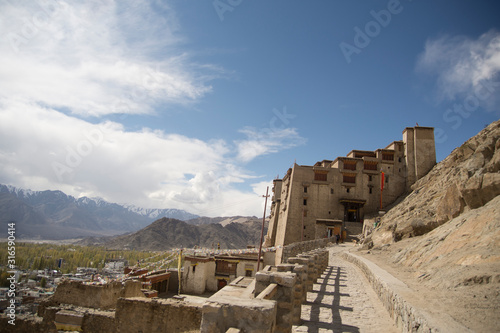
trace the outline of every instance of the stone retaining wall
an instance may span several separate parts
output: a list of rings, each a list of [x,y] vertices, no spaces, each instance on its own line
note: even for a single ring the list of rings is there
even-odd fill
[[[317,249],[326,247],[329,244],[334,241],[334,238],[325,238],[321,239],[317,239],[308,241],[294,243],[284,246],[275,253],[277,253],[276,264],[282,263],[286,263],[288,260],[288,258],[296,256],[299,254],[311,251]]]
[[[408,295],[413,292],[408,286],[384,270],[368,260],[354,254],[347,252],[343,252],[340,256],[344,259],[356,265],[363,272],[367,279],[398,327],[403,332],[413,332],[418,333],[423,332],[427,333],[436,332],[472,332],[457,322],[447,314],[432,314],[417,308],[401,295]]]

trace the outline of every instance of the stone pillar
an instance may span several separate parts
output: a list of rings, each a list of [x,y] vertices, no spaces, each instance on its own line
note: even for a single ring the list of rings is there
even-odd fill
[[[317,255],[311,254],[299,254],[298,257],[301,258],[305,258],[309,260],[311,264],[309,268],[309,274],[308,279],[314,284],[319,276],[320,276],[321,272],[318,272],[319,268],[318,264],[317,263]]]
[[[314,264],[312,260],[310,258],[302,257],[292,257],[288,259],[288,263],[293,264],[298,264],[304,267],[304,271],[306,275],[304,278],[304,293],[306,294],[307,292],[312,290],[314,282],[313,277],[313,268]]]
[[[256,276],[255,296],[256,296],[266,289],[269,285],[275,283],[279,288],[272,298],[277,302],[276,323],[275,332],[280,332],[287,333],[291,331],[293,320],[293,312],[295,297],[295,287],[297,280],[297,274],[289,272],[278,272],[275,267],[267,266],[266,268],[270,267],[270,269],[266,269],[257,273]]]
[[[281,264],[277,266],[278,272],[288,272],[295,273],[297,278],[294,291],[293,299],[292,320],[292,324],[299,325],[301,321],[301,306],[303,302],[305,302],[307,294],[306,285],[307,275],[305,266],[297,264]]]

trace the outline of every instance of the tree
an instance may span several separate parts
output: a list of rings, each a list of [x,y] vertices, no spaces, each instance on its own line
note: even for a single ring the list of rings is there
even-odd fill
[[[43,288],[45,288],[47,284],[47,281],[45,277],[42,277],[41,281],[40,282],[40,286]]]

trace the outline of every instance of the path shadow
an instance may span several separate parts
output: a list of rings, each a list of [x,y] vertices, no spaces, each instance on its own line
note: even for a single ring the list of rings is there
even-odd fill
[[[314,333],[318,333],[320,329],[325,329],[338,333],[346,332],[349,333],[359,333],[359,327],[342,324],[341,311],[353,311],[353,308],[341,306],[340,301],[342,297],[350,297],[350,295],[345,293],[341,293],[340,289],[346,286],[339,284],[345,281],[346,274],[343,271],[341,267],[329,266],[324,272],[322,277],[318,279],[320,286],[319,290],[315,290],[308,293],[316,293],[316,298],[312,301],[308,301],[303,305],[308,305],[311,307],[309,320],[304,321],[302,325],[308,328],[308,332]],[[333,322],[325,322],[321,315],[322,310],[331,311],[331,318]],[[330,296],[329,299],[333,297],[332,303],[329,301],[325,303],[324,301],[326,296]],[[328,286],[334,286],[334,291],[327,291]]]

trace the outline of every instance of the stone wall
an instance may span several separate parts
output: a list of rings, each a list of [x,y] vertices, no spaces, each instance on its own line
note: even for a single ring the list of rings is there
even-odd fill
[[[16,314],[15,325],[12,325],[7,322],[11,319],[4,316],[0,316],[0,333],[38,333],[42,332],[51,333],[57,333],[56,327],[53,322],[48,322],[43,320],[42,318],[30,315],[26,315]]]
[[[235,328],[242,329],[243,332],[268,333],[274,332],[276,316],[277,306],[275,301],[262,299],[249,299],[227,296],[212,298],[208,299],[203,306],[203,318],[198,332],[205,333],[214,333],[225,332],[231,328]]]
[[[282,248],[276,250],[276,264],[283,263],[287,262],[288,258],[293,257],[301,253],[303,253],[320,248],[326,247],[330,243],[334,241],[334,238],[321,238],[323,239],[318,239],[302,242],[293,243],[282,247]]]
[[[297,256],[289,258],[288,263],[275,265],[268,265],[262,270],[257,273],[255,279],[248,277],[242,278],[225,287],[206,301],[203,307],[203,317],[200,331],[204,333],[225,332],[231,328],[247,332],[277,332],[281,333],[290,332],[293,324],[299,324],[302,303],[306,301],[306,293],[328,265],[329,251],[323,248],[297,254]],[[320,242],[316,241],[293,246],[294,250],[317,246]]]
[[[115,313],[110,311],[104,312],[106,311],[98,311],[91,313],[86,313],[83,319],[82,328],[83,332],[102,333],[111,333],[116,332]]]
[[[83,307],[106,309],[115,308],[117,301],[119,297],[145,297],[141,291],[141,283],[138,281],[114,282],[103,285],[82,284],[82,282],[66,280],[59,284],[54,294],[50,300],[55,303],[70,304]]]
[[[125,333],[135,333],[139,332],[158,333],[199,332],[201,323],[202,313],[202,304],[187,302],[180,300],[170,299],[120,298],[117,304],[115,317],[116,327],[116,332]]]

